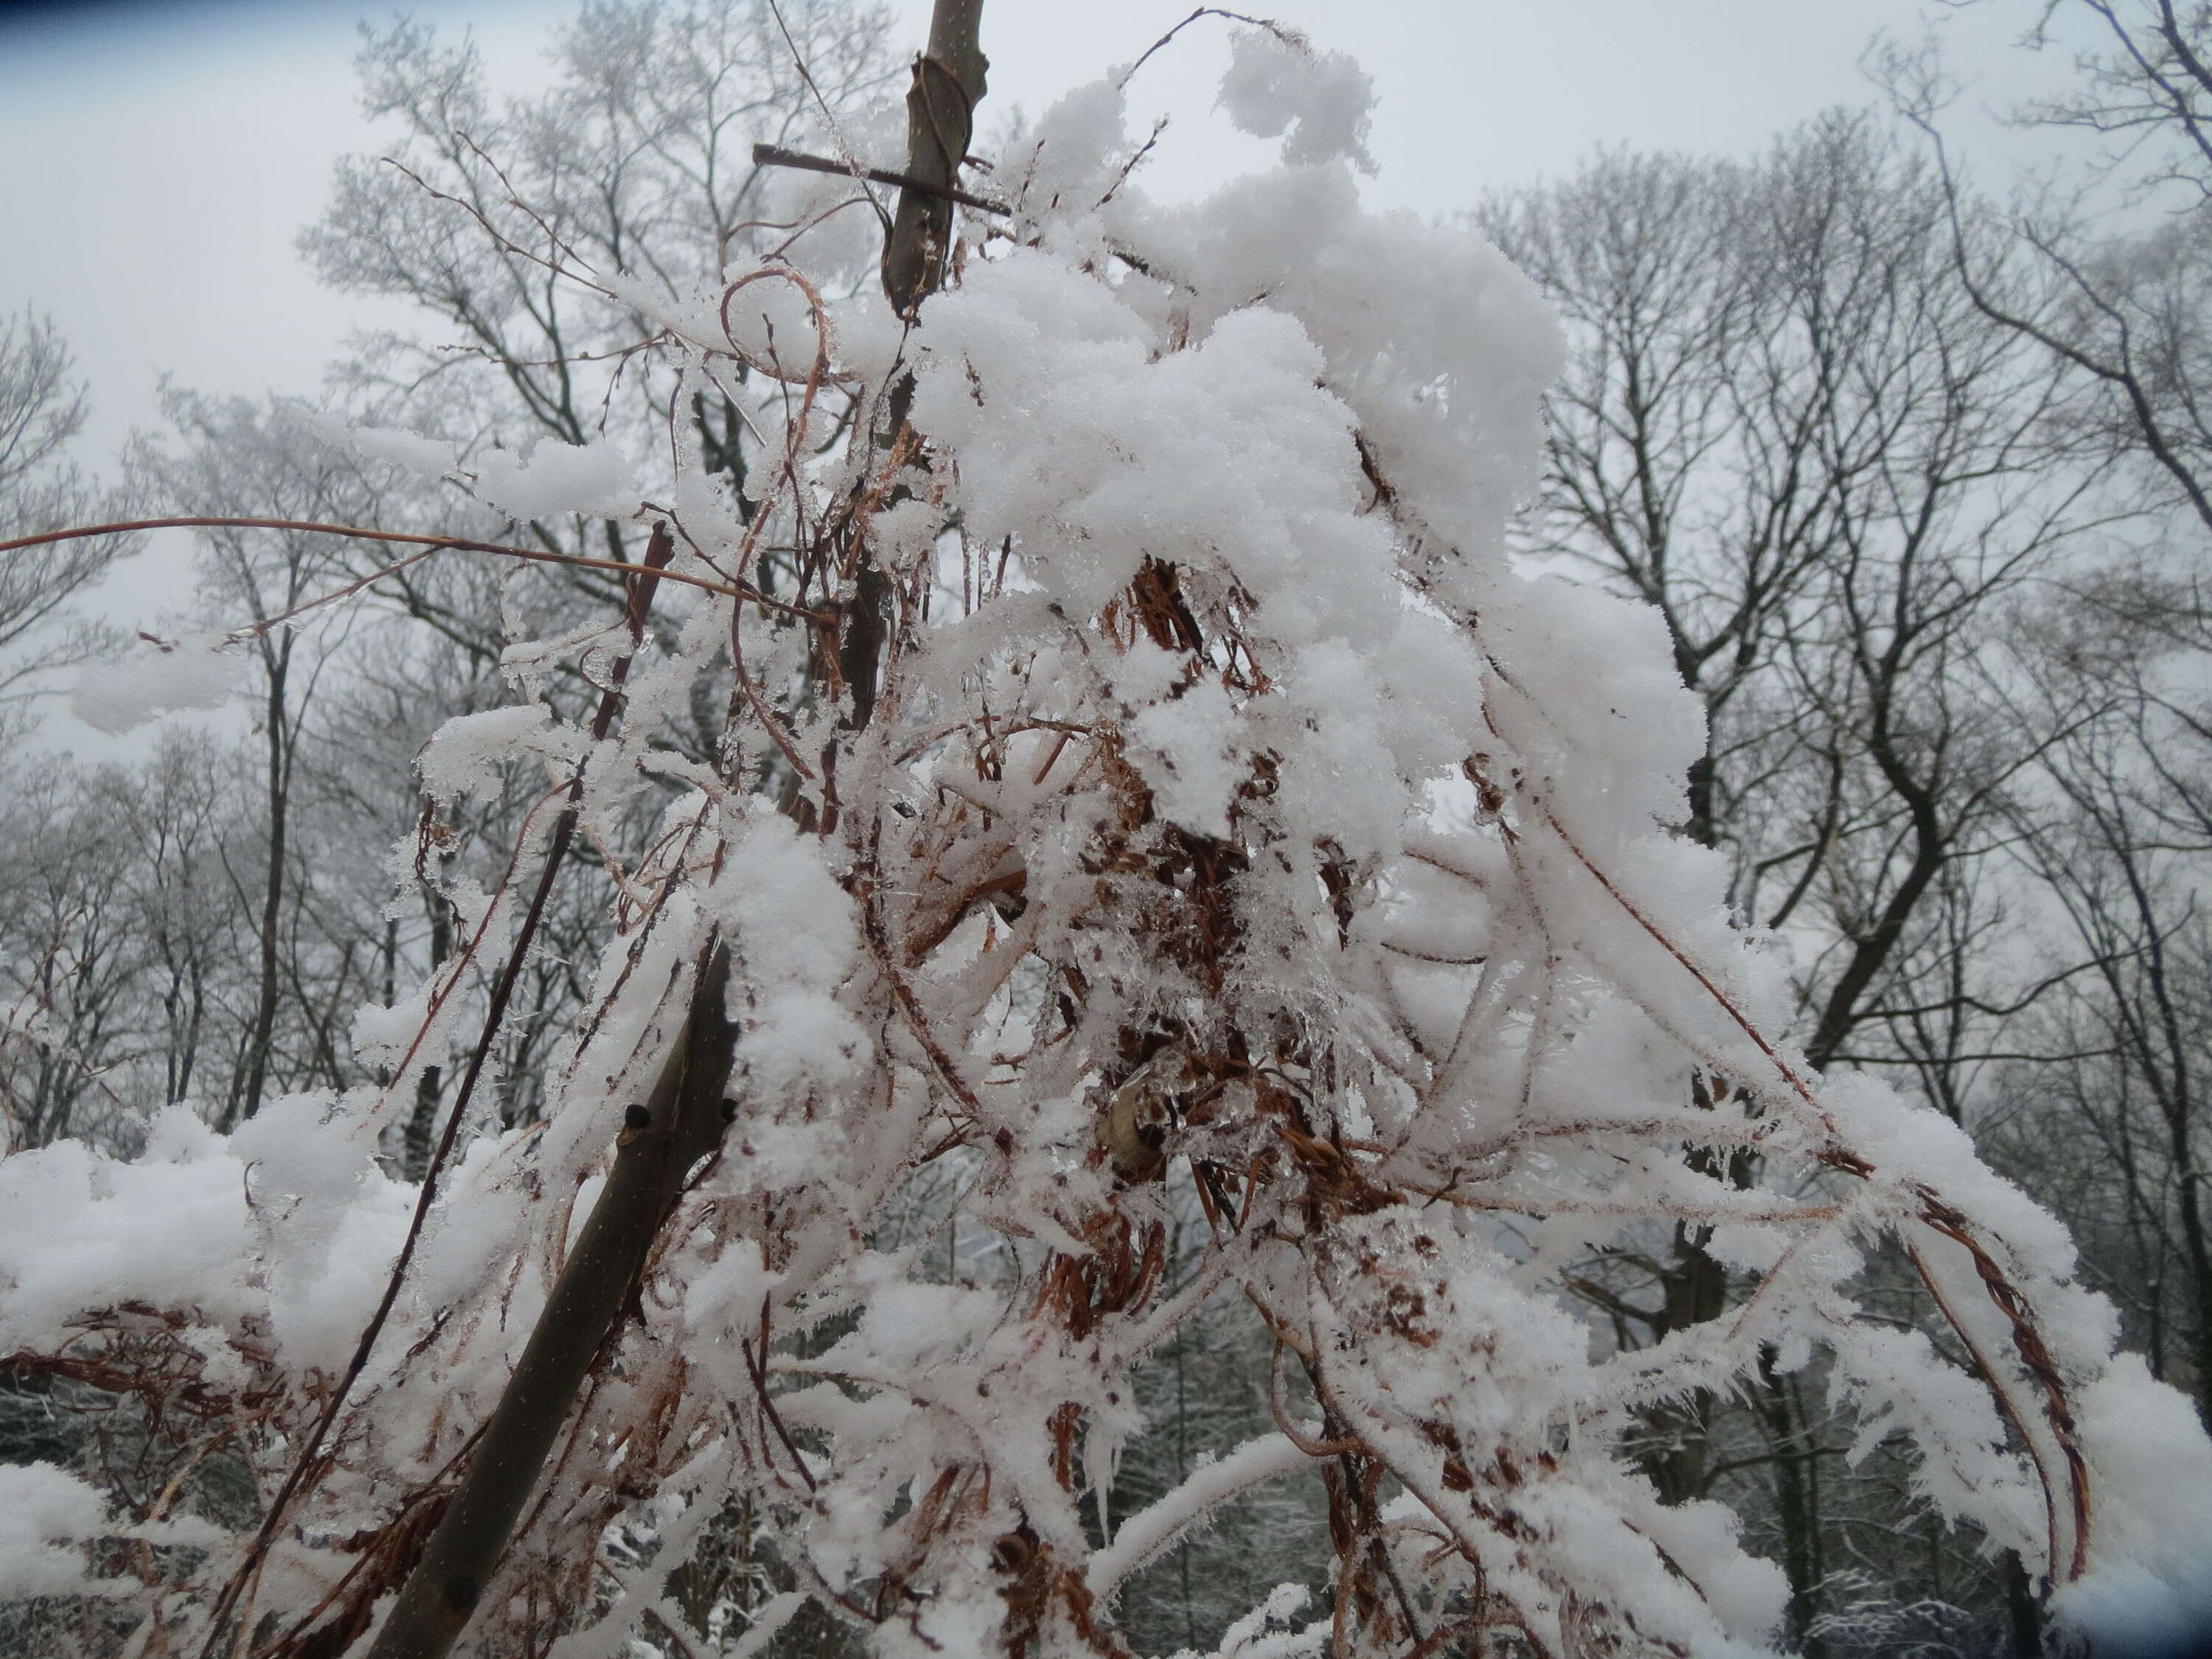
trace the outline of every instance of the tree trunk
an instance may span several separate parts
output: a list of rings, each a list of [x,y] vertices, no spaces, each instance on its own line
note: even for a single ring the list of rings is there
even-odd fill
[[[403,1133],[402,1173],[404,1179],[418,1183],[426,1174],[436,1138],[436,1121],[442,1085],[443,1066],[434,1062],[426,1066],[417,1078],[414,1103]],[[432,894],[429,902],[430,921],[429,963],[434,973],[452,949],[452,911],[443,897]],[[387,1006],[392,999],[387,991]]]
[[[911,319],[922,300],[943,284],[951,246],[954,203],[941,192],[953,188],[972,133],[974,112],[986,91],[988,61],[979,47],[981,0],[936,0],[927,50],[916,61],[908,97],[908,154],[906,174],[925,188],[902,190],[879,268],[884,292],[896,313]],[[890,584],[863,544],[854,562],[853,591],[840,639],[838,672],[851,696],[850,729],[863,729],[872,718],[890,598]],[[888,447],[905,424],[913,391],[913,376],[905,373],[890,389],[879,441]]]
[[[1821,1544],[1818,1492],[1808,1426],[1802,1423],[1784,1377],[1774,1371],[1771,1350],[1760,1358],[1757,1403],[1767,1434],[1776,1471],[1776,1498],[1784,1569],[1790,1588],[1787,1615],[1791,1642],[1810,1659],[1820,1659],[1826,1644],[1811,1633],[1820,1612],[1820,1589],[1826,1576]]]
[[[257,1115],[264,1092],[279,992],[278,955],[288,824],[289,768],[285,714],[286,686],[293,636],[286,633],[273,655],[270,669],[266,715],[267,860],[259,928],[259,969],[255,1015],[246,1052],[243,1090],[225,1129]]]
[[[2008,1551],[2004,1553],[2002,1570],[2010,1637],[2011,1659],[2038,1659],[2044,1650],[2038,1601],[2032,1582],[2017,1551]]]
[[[979,27],[982,0],[936,0],[926,52],[916,63],[908,97],[908,176],[938,192],[953,188],[972,133],[974,110],[985,94],[988,60],[980,49]],[[899,314],[910,315],[922,299],[942,285],[951,242],[953,203],[943,194],[903,190],[882,259],[882,279],[887,297]]]

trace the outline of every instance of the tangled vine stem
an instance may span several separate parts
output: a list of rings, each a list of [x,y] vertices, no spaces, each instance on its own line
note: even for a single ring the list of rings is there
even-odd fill
[[[2057,1483],[1996,1367],[1981,1351],[1969,1325],[1944,1294],[1939,1280],[1918,1250],[1907,1244],[1908,1259],[1948,1324],[1975,1356],[1995,1401],[2038,1474],[2047,1517],[2047,1559],[2056,1577],[2062,1555],[2066,1561],[2065,1581],[2080,1577],[2087,1563],[2093,1496],[2088,1468],[2081,1449],[2068,1392],[2026,1296],[1996,1263],[1965,1216],[1923,1184],[1914,1183],[1924,1223],[1968,1252],[1986,1295],[2008,1321],[2016,1356],[2044,1397],[2044,1413],[2066,1464],[2067,1499],[2073,1523],[2070,1550],[2063,1547],[2057,1519]],[[1547,807],[1544,819],[1578,861],[1633,921],[1674,957],[1759,1049],[1794,1094],[1814,1113],[1830,1138],[1838,1135],[1834,1121],[1820,1106],[1808,1084],[1702,969],[1641,911],[1581,848]],[[1876,1173],[1872,1165],[1832,1140],[1821,1157],[1825,1165],[1865,1179]]]

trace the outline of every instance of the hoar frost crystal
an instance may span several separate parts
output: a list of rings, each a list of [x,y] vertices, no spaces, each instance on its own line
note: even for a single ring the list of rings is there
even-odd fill
[[[672,1622],[670,1574],[735,1503],[795,1586],[752,1606],[738,1652],[762,1652],[809,1605],[885,1656],[1127,1652],[1113,1611],[1128,1577],[1259,1482],[1322,1478],[1338,1553],[1329,1606],[1286,1585],[1230,1630],[1224,1654],[1753,1653],[1777,1638],[1787,1586],[1714,1503],[1662,1504],[1626,1446],[1649,1411],[1826,1356],[1873,1441],[1909,1437],[1923,1496],[2018,1555],[2083,1631],[2178,1629],[2206,1613],[2212,1451],[2183,1401],[2113,1351],[2110,1310],[2071,1282],[2069,1241],[1946,1121],[1863,1079],[1814,1079],[1781,1042],[1785,988],[1726,917],[1718,859],[1670,834],[1702,732],[1647,611],[1508,566],[1502,525],[1539,466],[1538,398],[1561,347],[1534,289],[1474,236],[1360,206],[1367,83],[1348,60],[1255,29],[1239,33],[1224,104],[1285,163],[1183,209],[1144,198],[1113,79],[1064,98],[994,171],[1011,210],[908,320],[876,294],[841,179],[785,178],[782,218],[819,224],[697,295],[607,271],[569,274],[645,314],[692,392],[728,397],[765,437],[743,508],[677,424],[672,477],[641,485],[609,444],[479,461],[477,488],[505,511],[605,514],[672,527],[663,650],[640,650],[603,734],[556,722],[532,690],[550,658],[619,645],[623,624],[515,652],[522,704],[455,723],[423,756],[425,786],[447,798],[526,766],[553,787],[503,885],[455,892],[461,947],[416,995],[359,1028],[393,1070],[387,1086],[282,1101],[226,1139],[175,1107],[132,1163],[64,1144],[0,1162],[0,1352],[71,1376],[162,1377],[289,1508],[253,1539],[167,1512],[126,1515],[58,1468],[0,1468],[0,1594],[105,1596],[137,1621],[133,1653],[198,1651],[219,1608],[256,1653],[365,1644],[532,1328],[634,1108],[678,1044],[712,945],[735,1039],[720,1149],[692,1172],[470,1633],[484,1652],[602,1654]],[[462,1140],[364,1369],[335,1395],[389,1281],[416,1199],[375,1158],[420,1069],[466,1041],[467,986],[518,939],[535,863],[579,768],[578,823],[606,850],[635,791],[673,791],[657,842],[619,872],[621,925],[542,1127]],[[1118,1455],[1144,1432],[1131,1368],[1224,1292],[1268,1332],[1277,1428],[1106,1527]],[[1638,1351],[1618,1348],[1562,1283],[1575,1263],[1685,1223],[1750,1288],[1714,1322]],[[978,1282],[879,1223],[909,1182],[949,1170]],[[1944,1341],[1860,1316],[1851,1284],[1875,1249],[1903,1251],[1943,1321]],[[656,744],[656,728],[718,674],[730,696],[718,768]],[[1166,1292],[1163,1243],[1178,1194],[1195,1200],[1210,1239],[1194,1281]],[[379,452],[453,467],[445,446],[374,432]],[[601,1552],[618,1522],[657,1540],[644,1557]],[[282,1483],[326,1412],[321,1462]]]

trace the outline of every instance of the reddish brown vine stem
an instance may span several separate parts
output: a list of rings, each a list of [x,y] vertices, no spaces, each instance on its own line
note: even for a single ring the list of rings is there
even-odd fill
[[[423,550],[233,636],[240,640],[264,631],[319,605],[349,596],[434,552],[450,550],[482,552],[531,562],[601,570],[632,578],[639,568],[626,562],[444,535],[399,532],[316,521],[235,516],[191,515],[120,521],[46,532],[0,542],[0,554],[67,541],[170,528],[239,528],[337,535],[359,539],[419,546]],[[656,578],[802,615],[750,587],[662,568]]]

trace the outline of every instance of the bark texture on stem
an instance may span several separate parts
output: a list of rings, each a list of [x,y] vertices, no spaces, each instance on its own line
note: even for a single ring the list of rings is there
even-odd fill
[[[723,1098],[736,1035],[724,1006],[730,964],[726,948],[716,944],[701,969],[685,1031],[672,1047],[651,1092],[623,1133],[615,1166],[551,1294],[465,1475],[371,1650],[371,1659],[442,1659],[462,1632],[496,1569],[579,1389],[621,1316],[655,1237],[678,1200],[685,1174],[717,1147],[724,1127]]]
[[[972,134],[974,113],[986,90],[988,62],[978,43],[982,0],[936,0],[927,50],[916,61],[908,98],[909,125],[906,179],[880,264],[884,289],[895,312],[911,320],[922,301],[942,286],[947,271],[958,175]],[[865,545],[853,567],[854,588],[839,645],[839,672],[850,695],[849,729],[865,730],[872,715],[888,622],[891,586]],[[905,425],[914,386],[912,373],[901,372],[890,387],[879,441],[888,447]]]
[[[920,187],[902,191],[882,262],[882,276],[886,295],[897,313],[909,317],[923,298],[941,285],[951,243],[952,191],[972,135],[974,112],[985,93],[988,60],[979,46],[981,0],[936,0],[927,49],[916,62],[907,101],[909,124],[907,173]]]

